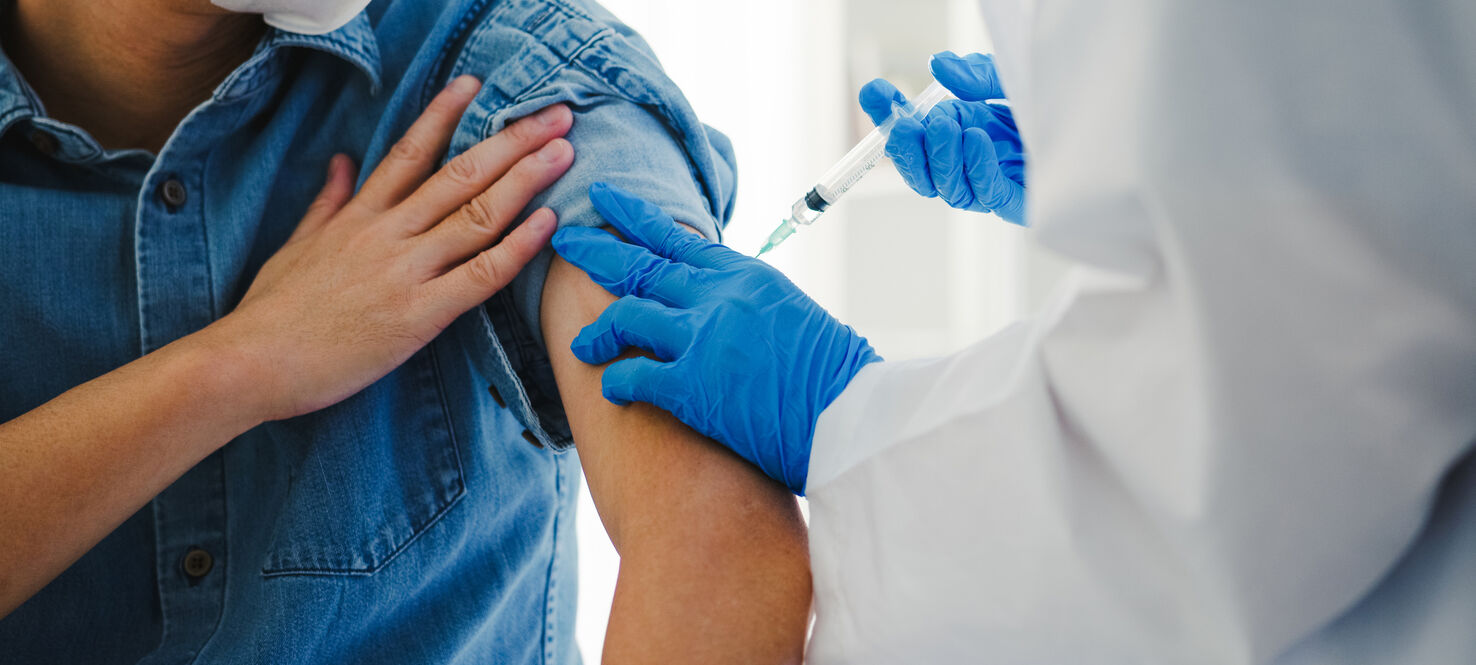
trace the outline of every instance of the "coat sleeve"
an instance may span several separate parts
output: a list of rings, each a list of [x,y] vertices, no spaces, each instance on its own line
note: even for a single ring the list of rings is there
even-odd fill
[[[1417,28],[1476,20],[1469,4],[1362,0],[1345,13],[1227,1],[1166,8],[1158,3],[1037,3],[1032,46],[1032,116],[1022,123],[1032,154],[1032,211],[1038,240],[1080,266],[1045,313],[945,359],[868,366],[819,419],[809,481],[817,617],[811,662],[1272,663],[1350,611],[1417,552],[1435,514],[1451,501],[1474,507],[1476,416],[1476,168],[1468,148],[1476,123],[1462,108],[1476,99],[1476,39]],[[1446,581],[1417,602],[1465,607],[1458,622],[1429,622],[1419,640],[1473,620],[1472,552],[1433,563]],[[1394,124],[1371,112],[1365,100],[1373,80],[1406,111]],[[1474,544],[1469,518],[1457,527]]]

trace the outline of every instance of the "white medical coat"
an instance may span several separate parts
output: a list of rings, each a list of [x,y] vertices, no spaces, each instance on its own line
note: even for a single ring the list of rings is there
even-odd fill
[[[809,655],[811,663],[1080,663],[1476,664],[1476,171],[1476,3],[1469,0],[1006,1],[984,3],[1030,155],[1030,207],[1036,240],[1080,265],[1046,312],[948,358],[869,365],[820,417],[809,482],[817,621]]]

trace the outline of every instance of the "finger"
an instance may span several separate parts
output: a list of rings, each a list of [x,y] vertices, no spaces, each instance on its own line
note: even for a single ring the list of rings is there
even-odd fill
[[[356,172],[352,159],[345,155],[337,154],[330,159],[327,174],[326,183],[316,198],[309,206],[305,216],[291,236],[289,242],[312,233],[322,227],[337,214],[352,196]]]
[[[975,204],[974,192],[965,177],[962,151],[963,129],[941,109],[936,109],[929,117],[926,132],[926,144],[929,168],[934,186],[940,197],[952,207],[959,209],[967,209]]]
[[[664,361],[674,360],[690,345],[691,333],[683,324],[681,312],[653,301],[627,295],[607,307],[593,323],[583,328],[570,346],[576,358],[587,364],[599,365],[613,361],[628,349],[636,348],[651,352]]]
[[[964,132],[963,146],[968,179],[978,201],[985,208],[1012,223],[1025,226],[1025,190],[1017,183],[1007,178],[999,167],[997,152],[989,135],[981,129],[971,128]]]
[[[965,127],[977,127],[983,129],[991,139],[996,152],[997,161],[1006,178],[1025,187],[1025,158],[1023,142],[1014,121],[1012,111],[1006,106],[995,104],[961,103],[957,106],[961,117],[961,124]]]
[[[1018,136],[1018,130],[1014,127],[1012,114],[1008,106],[998,103],[964,101],[960,100],[945,100],[937,105],[935,109],[946,108],[951,116],[963,127],[977,127],[986,129],[993,136]]]
[[[895,124],[888,138],[886,152],[907,185],[917,193],[925,197],[936,197],[937,193],[930,174],[926,150],[925,130],[922,124],[911,118],[902,118]]]
[[[586,272],[591,279],[617,297],[634,296],[654,300],[670,306],[686,307],[703,292],[699,269],[688,265],[675,263],[657,255],[646,248],[622,240],[604,231],[588,228],[570,227],[557,232],[553,241],[555,251],[573,265]]]
[[[715,267],[735,252],[711,242],[679,225],[660,208],[616,186],[605,183],[595,183],[590,190],[591,202],[601,216],[632,242],[649,249],[658,255],[679,263],[685,263],[699,267]]]
[[[635,402],[646,402],[675,413],[672,408],[681,398],[666,390],[668,365],[646,357],[638,357],[614,363],[605,369],[602,378],[602,393],[607,400],[617,405],[623,406]]]
[[[460,263],[496,242],[512,222],[536,196],[557,181],[572,165],[574,158],[572,146],[565,139],[554,139],[541,150],[518,161],[507,173],[488,189],[463,206],[456,212],[415,239],[415,250],[420,259],[442,268]]]
[[[398,209],[404,211],[404,231],[412,235],[421,233],[437,224],[497,182],[525,157],[546,147],[553,141],[567,134],[574,120],[568,107],[560,104],[548,108],[512,124],[454,158],[407,199]]]
[[[907,98],[891,83],[883,79],[876,79],[864,86],[860,92],[859,99],[861,107],[875,125],[879,125],[888,119],[897,105],[903,105],[907,104]]]
[[[960,99],[967,101],[979,101],[1006,98],[997,70],[993,56],[989,55],[974,54],[964,57],[945,51],[934,56],[930,64],[934,77]]]
[[[708,240],[692,230],[677,223],[660,208],[616,186],[605,183],[596,183],[591,188],[591,201],[597,211],[623,235],[632,241],[676,263],[682,263],[701,268],[722,268],[747,258],[725,246]]]
[[[495,246],[481,253],[444,275],[431,281],[427,286],[428,292],[426,300],[431,310],[424,315],[447,322],[490,298],[509,283],[547,244],[557,225],[557,216],[547,208],[535,212],[521,225]]]
[[[425,181],[448,146],[461,117],[480,89],[482,84],[474,77],[462,76],[455,79],[433,99],[426,109],[388,153],[363,186],[358,202],[376,212],[383,212],[401,202]]]
[[[987,111],[993,116],[993,122],[1006,129],[1015,139],[1019,139],[1019,131],[1013,115],[1013,111],[1011,107],[1006,104],[997,102],[988,102],[984,106]]]
[[[1013,157],[1002,156],[1009,150],[1015,146],[1003,145],[995,140],[994,145],[997,155],[1000,155],[999,163],[1000,169],[1005,178],[1025,188],[1029,187],[1027,180],[1027,165],[1022,154],[1015,151]]]

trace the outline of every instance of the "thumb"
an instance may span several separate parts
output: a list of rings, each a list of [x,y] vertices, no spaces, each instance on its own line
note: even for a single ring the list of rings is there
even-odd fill
[[[606,368],[602,377],[602,393],[607,400],[617,405],[624,406],[634,402],[646,402],[670,411],[670,400],[681,398],[661,389],[668,368],[665,364],[646,357],[639,357],[617,362]]]
[[[907,99],[894,85],[883,79],[875,79],[862,88],[859,95],[859,101],[862,108],[874,124],[880,125],[892,115],[895,106],[906,104]]]
[[[571,345],[574,355],[584,363],[596,365],[612,361],[629,348],[643,349],[668,360],[674,360],[690,343],[690,335],[682,324],[678,312],[657,302],[627,295],[606,308],[593,323],[581,330]]]
[[[980,101],[1006,98],[992,55],[973,54],[964,57],[945,51],[934,56],[930,64],[934,77],[960,99],[966,101]]]

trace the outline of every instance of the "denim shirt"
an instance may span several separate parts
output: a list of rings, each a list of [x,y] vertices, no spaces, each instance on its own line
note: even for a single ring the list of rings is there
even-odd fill
[[[579,480],[569,432],[540,336],[539,301],[549,258],[546,253],[496,298],[467,314],[404,365],[360,394],[318,413],[256,427],[201,462],[0,624],[0,660],[9,663],[576,663],[574,506]],[[487,83],[455,133],[453,155],[541,107],[564,101],[575,109],[576,166],[532,206],[552,206],[564,224],[599,224],[585,194],[593,180],[610,180],[644,195],[714,238],[732,210],[734,173],[728,141],[702,125],[640,38],[602,9],[584,0],[382,0],[337,32],[317,37],[269,30],[253,54],[181,123],[160,153],[105,150],[81,129],[52,119],[13,65],[0,56],[0,422],[9,421],[72,388],[199,329],[231,311],[264,261],[281,246],[322,184],[324,167],[333,152],[349,153],[367,174],[443,85],[464,72]]]

